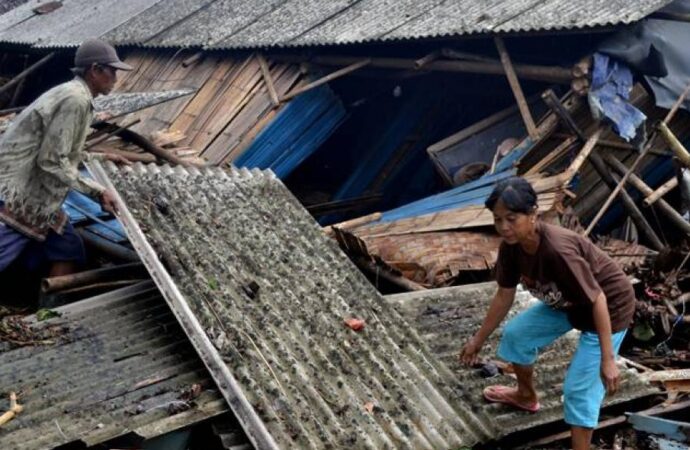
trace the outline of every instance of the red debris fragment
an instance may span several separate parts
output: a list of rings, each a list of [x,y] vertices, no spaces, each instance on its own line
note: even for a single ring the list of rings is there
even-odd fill
[[[345,325],[349,327],[351,329],[355,331],[359,331],[363,329],[365,325],[365,321],[361,319],[355,318],[350,318],[344,320]]]

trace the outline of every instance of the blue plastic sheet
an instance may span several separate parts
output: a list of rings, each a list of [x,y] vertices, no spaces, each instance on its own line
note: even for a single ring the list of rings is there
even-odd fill
[[[628,101],[633,84],[633,78],[632,73],[626,65],[615,60],[604,54],[595,53],[593,60],[592,84],[588,96],[590,107],[595,118],[605,117],[610,120],[616,133],[629,142],[635,138],[639,127],[645,122],[646,116]]]

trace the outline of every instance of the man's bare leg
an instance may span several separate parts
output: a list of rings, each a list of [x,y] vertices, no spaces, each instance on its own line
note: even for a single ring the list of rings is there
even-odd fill
[[[49,277],[52,277],[68,275],[77,272],[77,265],[72,261],[56,261],[58,262],[53,262],[49,273]]]
[[[587,428],[575,426],[571,427],[572,442],[572,446],[573,450],[589,450],[590,448],[593,432],[593,428]]]

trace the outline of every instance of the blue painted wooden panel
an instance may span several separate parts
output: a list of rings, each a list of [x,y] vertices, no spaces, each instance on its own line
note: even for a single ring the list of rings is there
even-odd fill
[[[272,169],[281,180],[286,177],[303,161],[317,150],[329,136],[333,133],[346,117],[345,109],[340,100],[326,84],[308,91],[296,97],[278,113],[274,120],[259,133],[250,147],[233,162],[237,167]]]

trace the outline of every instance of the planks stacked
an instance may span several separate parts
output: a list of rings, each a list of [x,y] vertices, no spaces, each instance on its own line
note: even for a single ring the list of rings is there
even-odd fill
[[[468,394],[459,381],[431,355],[423,342],[326,236],[280,181],[265,172],[172,169],[138,165],[120,170],[109,164],[105,170],[96,163],[94,172],[105,182],[115,186],[126,204],[122,218],[131,238],[197,349],[255,445],[260,448],[327,448],[335,446],[362,448],[454,448],[475,443],[497,433],[493,425],[464,401]],[[358,333],[344,326],[343,321],[351,316],[366,320],[366,327]],[[213,367],[221,357],[225,368]],[[184,325],[192,317],[199,325]],[[260,419],[260,427],[250,419],[253,415]],[[168,269],[165,274],[156,254]],[[202,340],[194,333],[203,329]],[[212,351],[202,341],[207,339]]]
[[[258,56],[254,54],[244,57],[235,58],[214,54],[206,54],[197,62],[187,65],[183,63],[192,53],[154,50],[138,50],[133,52],[124,60],[136,69],[123,74],[116,86],[117,91],[139,91],[185,89],[194,89],[196,94],[143,111],[136,115],[142,122],[133,128],[147,136],[164,129],[182,133],[186,136],[179,144],[197,150],[199,156],[206,158],[212,164],[229,163],[242,153],[257,134],[266,126],[279,110],[271,100],[265,79],[262,75]],[[269,62],[269,73],[278,95],[282,96],[296,86],[304,85],[306,81],[296,65],[273,63]]]

